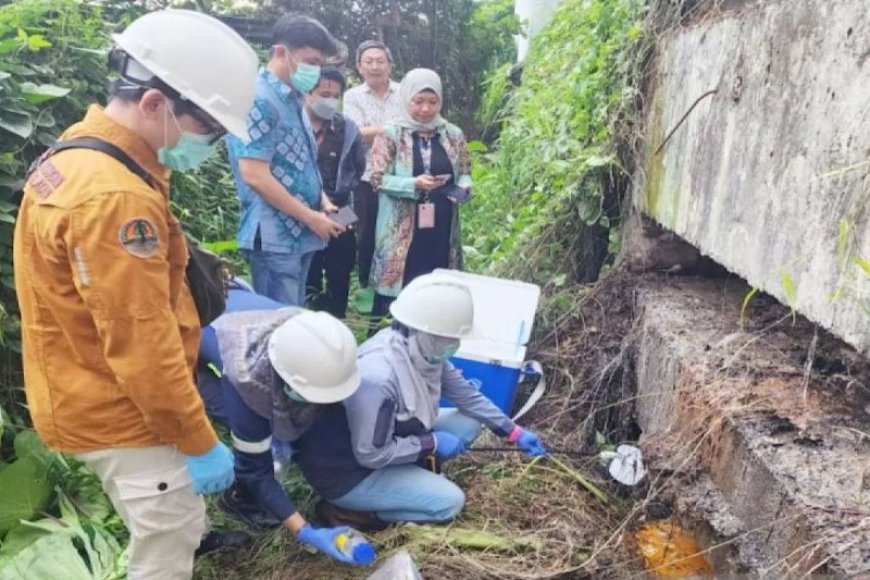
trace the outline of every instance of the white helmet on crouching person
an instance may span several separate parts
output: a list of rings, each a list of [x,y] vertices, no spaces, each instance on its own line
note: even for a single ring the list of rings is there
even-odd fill
[[[189,102],[210,116],[226,130],[242,139],[247,140],[247,117],[253,104],[258,68],[257,55],[241,36],[221,21],[201,13],[187,10],[167,9],[146,14],[134,21],[122,32],[112,37],[118,48],[110,52],[110,63],[121,75],[123,80],[135,86],[157,88],[170,97]]]
[[[353,334],[342,322],[325,312],[304,311],[286,321],[273,332],[269,339],[268,354],[272,366],[288,387],[287,393],[293,400],[318,404],[329,404],[341,401],[352,395],[359,387],[360,377],[357,365],[357,345]]]
[[[445,338],[460,339],[468,337],[472,330],[474,318],[474,305],[470,289],[462,283],[435,273],[420,276],[409,283],[390,306],[390,313],[397,322],[409,328],[420,332]]]

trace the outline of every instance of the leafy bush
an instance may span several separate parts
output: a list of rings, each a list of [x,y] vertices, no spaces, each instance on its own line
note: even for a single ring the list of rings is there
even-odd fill
[[[483,103],[488,103],[487,119],[504,119],[497,150],[488,153],[480,143],[475,148],[475,187],[477,198],[466,214],[465,237],[469,267],[559,286],[570,280],[583,279],[601,267],[601,256],[589,255],[591,244],[602,244],[606,256],[612,219],[618,216],[618,190],[626,174],[616,150],[626,121],[634,115],[642,62],[644,1],[640,0],[565,0],[546,30],[536,38],[524,66],[522,85],[509,96],[505,69],[496,71]],[[492,111],[493,103],[504,103],[500,114]]]
[[[105,53],[109,43],[110,23],[98,6],[74,0],[21,0],[0,7],[0,367],[0,403],[5,403],[8,409],[17,409],[20,398],[20,361],[16,353],[20,351],[19,328],[12,270],[12,241],[16,209],[12,195],[20,185],[30,163],[70,125],[80,120],[89,104],[104,102],[108,72]],[[225,156],[215,156],[196,174],[174,176],[172,205],[185,227],[196,239],[209,241],[232,240],[239,215],[237,201]],[[129,20],[138,10],[113,14],[112,19]]]
[[[106,45],[108,29],[97,7],[72,0],[24,0],[0,7],[0,337],[2,346],[18,349],[16,306],[12,276],[11,251],[16,206],[12,202],[12,195],[30,163],[65,127],[79,119],[86,106],[104,92],[105,74],[105,56],[98,50]]]

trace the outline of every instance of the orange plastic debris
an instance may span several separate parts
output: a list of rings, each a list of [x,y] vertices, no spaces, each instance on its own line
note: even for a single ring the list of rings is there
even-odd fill
[[[644,558],[647,570],[654,578],[670,578],[713,577],[715,572],[693,537],[677,524],[668,519],[645,525],[638,529],[635,536],[639,549]]]

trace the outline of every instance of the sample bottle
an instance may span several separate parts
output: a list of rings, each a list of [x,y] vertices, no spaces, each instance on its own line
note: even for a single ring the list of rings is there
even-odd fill
[[[355,563],[365,565],[373,563],[377,557],[377,553],[374,547],[367,541],[363,535],[355,531],[351,531],[337,535],[335,541],[336,548],[344,554],[352,558]]]

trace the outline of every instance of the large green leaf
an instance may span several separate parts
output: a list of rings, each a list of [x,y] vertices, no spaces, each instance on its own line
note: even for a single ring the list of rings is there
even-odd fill
[[[68,499],[58,489],[61,519],[45,519],[35,522],[27,522],[9,533],[0,550],[0,580],[23,580],[33,578],[84,580],[119,580],[125,577],[126,564],[123,557],[123,550],[109,533],[100,526],[82,522]]]
[[[0,129],[3,129],[24,139],[28,139],[32,134],[34,129],[34,124],[32,118],[28,115],[22,115],[6,112],[8,111],[0,111]]]
[[[16,455],[19,459],[29,456],[36,456],[43,459],[51,460],[55,457],[44,445],[36,432],[32,430],[26,430],[18,433],[14,441],[14,448]]]
[[[30,542],[13,555],[0,561],[0,580],[56,579],[75,580],[93,580],[97,578],[92,573],[67,534],[59,533],[52,533],[30,536]]]
[[[50,467],[37,456],[28,456],[16,460],[5,468],[0,475],[0,488],[3,492],[0,502],[0,538],[23,520],[31,519],[38,515],[49,503],[54,482]]]
[[[53,466],[55,455],[46,449],[33,431],[23,431],[16,436],[14,443],[17,459],[0,473],[0,488],[3,492],[0,496],[0,538],[23,521],[32,519],[45,509],[50,502],[56,478],[56,472]]]
[[[40,104],[55,99],[63,97],[69,94],[71,89],[60,87],[50,84],[37,84],[29,82],[25,82],[20,85],[20,89],[26,100],[33,104]]]

